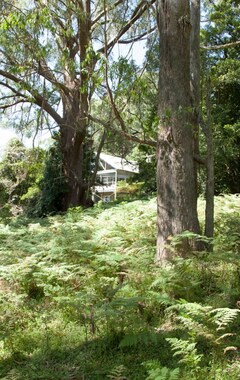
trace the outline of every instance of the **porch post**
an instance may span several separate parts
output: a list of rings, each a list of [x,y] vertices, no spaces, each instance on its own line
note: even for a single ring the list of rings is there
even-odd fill
[[[114,196],[114,200],[118,199],[117,198],[117,170],[116,168],[115,177],[115,187]]]

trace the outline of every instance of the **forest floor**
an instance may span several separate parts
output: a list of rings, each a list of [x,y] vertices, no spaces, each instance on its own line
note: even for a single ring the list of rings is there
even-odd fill
[[[77,208],[71,209],[64,215],[51,216],[35,220],[21,217],[0,221],[0,379],[11,380],[99,380],[103,379],[126,380],[175,380],[202,379],[227,380],[240,378],[240,315],[240,197],[236,195],[228,195],[215,198],[215,226],[214,249],[213,253],[185,252],[183,260],[177,253],[182,240],[194,238],[189,231],[171,241],[172,259],[163,269],[155,265],[156,227],[156,199],[142,200],[117,204],[99,204],[88,210]],[[199,199],[199,213],[202,224],[204,215],[204,201]]]

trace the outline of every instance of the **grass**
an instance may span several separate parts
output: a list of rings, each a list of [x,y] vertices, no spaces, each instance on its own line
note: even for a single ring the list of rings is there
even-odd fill
[[[156,199],[117,204],[112,206],[101,204],[90,210],[72,209],[63,215],[36,220],[18,218],[0,226],[0,359],[0,379],[27,380],[55,380],[128,379],[132,380],[151,379],[159,380],[182,379],[238,379],[240,373],[239,352],[240,340],[236,332],[239,325],[238,309],[240,289],[239,265],[240,251],[239,217],[240,213],[240,197],[231,195],[216,198],[215,248],[212,254],[189,254],[185,260],[176,257],[166,268],[157,268],[154,262],[156,238]],[[199,215],[203,217],[204,200],[199,200]]]

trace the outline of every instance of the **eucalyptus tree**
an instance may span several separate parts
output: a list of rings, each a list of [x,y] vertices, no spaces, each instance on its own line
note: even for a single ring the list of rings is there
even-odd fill
[[[23,108],[30,110],[31,106],[38,108],[41,115],[41,119],[48,118],[58,127],[59,133],[54,136],[59,139],[63,162],[63,170],[68,186],[68,190],[63,199],[63,208],[80,204],[85,205],[88,189],[94,181],[93,175],[90,181],[86,179],[84,168],[84,151],[89,148],[88,137],[89,133],[90,105],[98,88],[106,83],[104,76],[108,74],[106,62],[110,57],[115,45],[119,43],[132,43],[146,34],[149,27],[148,16],[155,1],[135,0],[105,0],[101,1],[87,0],[31,0],[27,2],[5,1],[1,0],[2,12],[0,16],[0,83],[1,99],[0,108],[7,113],[11,108],[18,112]],[[99,145],[97,157],[103,144],[104,134]],[[122,134],[126,133],[122,128]]]
[[[167,259],[169,254],[166,245],[170,238],[187,230],[196,233],[201,233],[197,213],[197,197],[194,142],[194,133],[192,115],[192,107],[190,85],[190,46],[191,28],[190,5],[189,0],[160,0],[159,17],[160,49],[159,104],[159,112],[160,120],[158,136],[158,164],[157,168],[158,202],[158,247],[157,258],[161,262]]]
[[[234,58],[238,57],[240,40],[239,31],[239,3],[233,0],[221,1],[205,1],[204,4],[210,7],[210,12],[205,12],[205,16],[209,18],[209,24],[203,33],[205,40],[201,48],[210,52],[205,59],[214,83],[213,88],[209,87],[209,75],[207,95],[203,97],[208,100],[202,104],[207,111],[206,120],[209,125],[205,128],[200,109],[200,56],[199,52],[200,10],[200,0],[161,0],[159,6],[160,58],[159,95],[159,114],[160,118],[158,138],[158,166],[157,173],[158,195],[158,260],[163,261],[170,256],[166,245],[172,236],[187,230],[199,234],[200,230],[197,212],[197,164],[204,164],[207,168],[207,203],[205,232],[206,236],[212,236],[213,232],[213,157],[211,135],[211,124],[215,119],[220,124],[233,116],[234,126],[238,137],[239,107],[236,106],[239,92],[239,82],[238,78],[239,64]],[[200,157],[198,144],[199,124],[204,127],[208,148],[207,157]],[[223,88],[227,89],[222,99],[227,106],[222,109],[219,103]],[[195,241],[193,247],[201,250],[201,245]],[[229,145],[225,143],[220,146],[224,153],[225,147]],[[237,171],[235,160],[234,178]],[[228,125],[225,130],[231,130]],[[236,160],[240,156],[235,154]]]

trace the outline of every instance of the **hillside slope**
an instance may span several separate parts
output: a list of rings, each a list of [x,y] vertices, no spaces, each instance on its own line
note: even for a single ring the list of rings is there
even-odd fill
[[[0,357],[0,379],[33,380],[38,379],[53,380],[127,379],[184,379],[238,379],[240,374],[239,352],[240,338],[235,334],[239,324],[240,264],[240,236],[239,231],[240,209],[240,196],[216,197],[216,234],[213,254],[190,252],[184,252],[185,260],[175,254],[182,237],[172,240],[173,260],[164,268],[158,268],[154,262],[156,237],[156,200],[138,201],[116,205],[99,205],[90,210],[72,209],[65,215],[35,220],[21,218],[2,223],[0,227],[1,254],[0,259]],[[199,200],[199,214],[203,217],[204,201]]]

